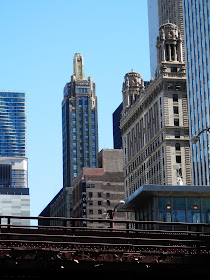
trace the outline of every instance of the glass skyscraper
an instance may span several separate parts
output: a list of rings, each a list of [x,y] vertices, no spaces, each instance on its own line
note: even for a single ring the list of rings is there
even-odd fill
[[[97,98],[95,95],[95,84],[92,80],[92,77],[88,77],[88,80],[85,80],[83,57],[81,54],[75,54],[74,59],[74,73],[71,77],[71,82],[67,83],[64,89],[64,98],[62,104],[62,120],[63,142],[63,179],[64,187],[72,187],[72,183],[82,170],[83,167],[97,167],[98,163],[98,130],[97,107]]]
[[[5,92],[0,92],[0,157],[26,157],[26,143],[25,139],[26,135],[26,115],[25,100],[26,100],[24,92],[11,92],[9,91]]]
[[[209,8],[210,0],[183,0],[184,23],[185,35],[186,62],[187,72],[189,118],[190,136],[191,138],[210,125],[210,75],[209,71],[210,63],[210,12]],[[201,134],[196,145],[191,143],[192,182],[196,185],[210,185],[210,150],[209,146],[210,142],[210,134],[206,132]]]
[[[24,92],[1,91],[0,94],[0,215],[7,215],[30,216],[30,199],[28,185],[28,167],[26,153],[26,93]],[[20,220],[19,223],[23,225],[29,224],[29,221],[25,220]],[[17,224],[17,221],[13,222]]]

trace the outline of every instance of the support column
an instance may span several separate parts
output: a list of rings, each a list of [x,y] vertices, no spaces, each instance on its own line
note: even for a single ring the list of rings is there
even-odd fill
[[[177,49],[175,44],[174,47],[174,60],[177,61]]]
[[[162,46],[162,61],[166,61],[166,51],[165,44],[163,41]]]
[[[169,50],[168,48],[169,52],[169,61],[171,61],[172,60],[171,55],[171,45],[169,44],[168,46]]]

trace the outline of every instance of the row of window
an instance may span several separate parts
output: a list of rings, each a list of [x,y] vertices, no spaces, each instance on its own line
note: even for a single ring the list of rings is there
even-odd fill
[[[78,88],[77,92],[80,93],[88,93],[88,89],[86,88]]]
[[[93,192],[88,192],[89,199],[90,198],[94,197],[93,196]],[[102,193],[100,192],[98,192],[97,195],[98,198],[102,197]],[[94,187],[94,184],[87,184],[86,185],[87,189],[89,187],[87,185],[91,185],[91,188],[95,188]],[[110,198],[110,194],[108,191],[106,194],[106,198]],[[93,185],[93,187],[92,186]]]

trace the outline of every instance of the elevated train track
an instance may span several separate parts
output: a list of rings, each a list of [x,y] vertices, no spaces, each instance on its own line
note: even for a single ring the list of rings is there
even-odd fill
[[[29,275],[32,272],[43,271],[48,273],[60,273],[72,271],[89,271],[106,272],[115,269],[122,271],[135,271],[146,272],[150,271],[154,272],[160,269],[175,268],[179,271],[188,267],[189,271],[210,273],[209,265],[210,263],[210,224],[195,224],[142,221],[113,221],[116,223],[120,223],[124,225],[124,229],[80,227],[75,225],[79,222],[84,221],[99,221],[90,219],[65,218],[27,217],[5,216],[0,218],[0,220],[6,222],[0,224],[0,271],[6,273],[10,273],[10,268],[14,271],[26,271],[30,268]],[[23,226],[12,224],[13,219],[29,219],[39,221],[45,221],[49,219],[59,222],[60,226],[49,226],[45,225],[39,226]],[[105,223],[112,224],[113,220],[99,220]]]

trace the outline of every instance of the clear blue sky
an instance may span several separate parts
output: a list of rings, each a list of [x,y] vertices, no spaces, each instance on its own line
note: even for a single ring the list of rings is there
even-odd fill
[[[86,77],[91,76],[96,84],[96,94],[98,98],[99,136],[99,150],[106,148],[113,148],[112,125],[112,114],[122,101],[122,85],[125,74],[133,69],[141,74],[143,80],[150,80],[149,57],[149,45],[147,7],[147,0],[82,0],[78,1],[66,0],[0,0],[0,90],[27,91],[27,146],[29,177],[29,184],[31,199],[31,216],[37,216],[62,187],[62,131],[61,104],[63,96],[63,89],[73,73],[73,57],[75,53],[82,53],[84,58],[84,69]]]

